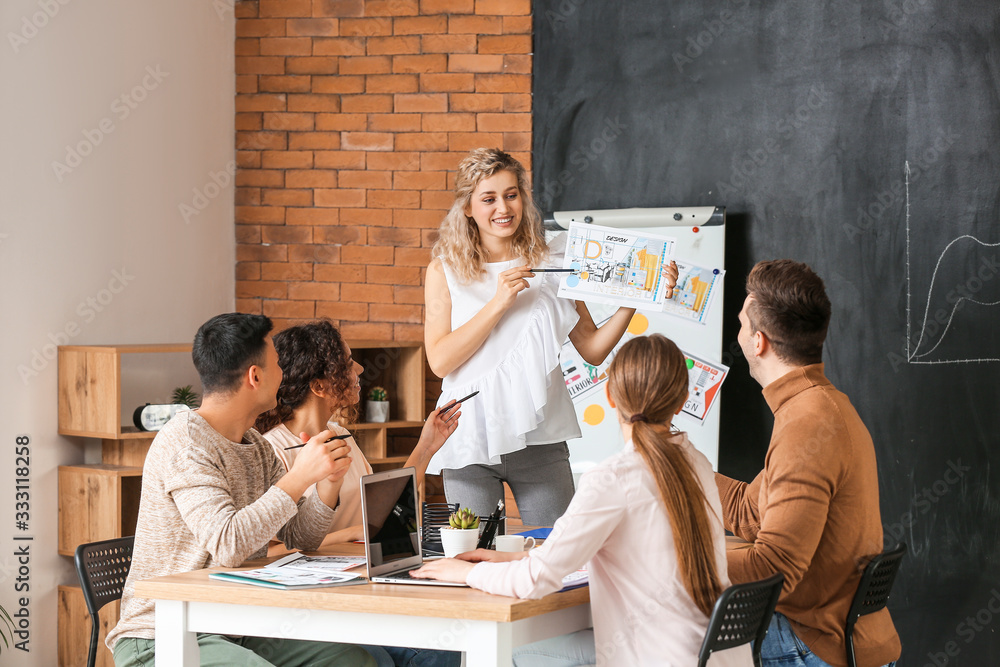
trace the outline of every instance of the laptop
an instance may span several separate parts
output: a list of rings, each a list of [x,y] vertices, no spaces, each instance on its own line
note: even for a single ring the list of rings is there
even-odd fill
[[[409,467],[366,475],[361,478],[360,485],[367,573],[371,583],[409,584],[468,587],[464,584],[413,578],[409,576],[409,572],[422,566],[423,559],[419,521],[419,505],[415,469]]]

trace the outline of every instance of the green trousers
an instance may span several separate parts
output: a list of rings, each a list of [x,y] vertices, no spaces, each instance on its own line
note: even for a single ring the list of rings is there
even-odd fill
[[[200,654],[200,666],[208,667],[376,667],[376,663],[369,653],[359,646],[325,642],[255,637],[242,637],[232,638],[214,634],[199,634],[197,638]],[[154,667],[155,644],[154,640],[129,637],[123,637],[115,645],[113,656],[116,667]]]

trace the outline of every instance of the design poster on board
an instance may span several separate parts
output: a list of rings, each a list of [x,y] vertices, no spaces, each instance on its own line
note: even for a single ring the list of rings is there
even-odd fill
[[[725,273],[724,269],[703,267],[688,261],[677,259],[678,277],[673,296],[665,300],[663,312],[685,320],[705,324],[716,294],[719,290]]]
[[[729,368],[723,364],[711,362],[683,351],[687,362],[689,378],[689,394],[682,411],[700,422],[704,421],[714,404],[724,381],[728,374]],[[608,367],[619,349],[635,336],[627,332],[601,365],[595,366],[586,363],[569,341],[564,344],[561,354],[561,366],[564,379],[572,401],[588,396],[608,380]]]
[[[730,368],[719,363],[713,363],[691,354],[684,352],[689,370],[689,396],[683,407],[683,413],[703,422],[715,402],[721,388]]]
[[[561,279],[558,296],[565,298],[663,312],[667,285],[665,268],[673,258],[676,239],[645,232],[572,222],[569,227],[566,252],[563,267],[574,271]]]

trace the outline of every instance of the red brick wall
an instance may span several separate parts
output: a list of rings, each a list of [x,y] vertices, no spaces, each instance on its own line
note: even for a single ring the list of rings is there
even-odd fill
[[[269,315],[278,327],[324,315],[336,321],[347,337],[422,340],[424,270],[440,221],[452,201],[453,171],[467,151],[478,146],[501,146],[531,167],[531,0],[261,0],[236,2],[236,136],[238,172],[236,176],[237,310]]]

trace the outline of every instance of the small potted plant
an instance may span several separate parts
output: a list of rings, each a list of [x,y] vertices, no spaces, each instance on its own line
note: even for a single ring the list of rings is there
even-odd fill
[[[446,557],[453,558],[459,554],[474,550],[478,544],[480,519],[471,509],[465,508],[451,514],[449,518],[449,526],[440,528],[441,543]]]
[[[200,404],[200,398],[198,393],[194,392],[191,385],[175,388],[172,395],[172,403],[186,405],[192,409],[197,409]]]
[[[366,407],[366,421],[371,422],[384,422],[388,421],[389,415],[389,403],[387,399],[387,392],[383,387],[375,386],[370,389],[368,393]]]

